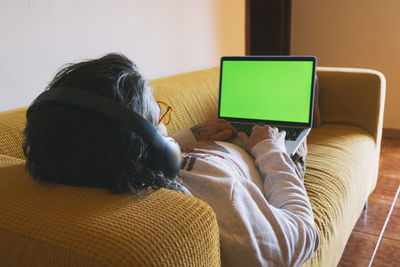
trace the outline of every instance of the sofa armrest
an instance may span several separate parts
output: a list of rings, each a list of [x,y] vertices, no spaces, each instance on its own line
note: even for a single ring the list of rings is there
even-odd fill
[[[382,134],[383,116],[385,99],[386,83],[384,75],[377,71],[365,69],[325,67],[318,67],[317,72],[320,90],[319,101],[320,110],[322,123],[338,123],[354,125],[368,130],[375,139],[377,145],[380,145]]]
[[[24,160],[25,158],[22,147],[23,138],[23,131],[25,127],[26,121],[26,113],[27,107],[22,107],[24,108],[20,108],[2,112],[0,112],[0,155],[4,155]]]

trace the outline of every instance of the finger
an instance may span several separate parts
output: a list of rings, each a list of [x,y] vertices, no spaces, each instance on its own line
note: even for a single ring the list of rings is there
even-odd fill
[[[252,131],[261,129],[263,128],[259,125],[255,125],[252,127]]]
[[[221,119],[217,120],[221,123],[222,123],[226,125],[227,125],[227,127],[231,129],[235,135],[238,133],[238,130],[231,125],[231,123],[230,123],[224,119]]]
[[[274,131],[277,129],[274,127],[272,127],[268,125],[264,125],[264,129],[266,129],[268,131]]]
[[[217,122],[223,124],[228,125],[232,127],[230,123],[224,119],[218,119]]]
[[[238,134],[238,130],[232,126],[232,131],[234,135],[237,135]]]
[[[273,134],[279,136],[281,136],[280,133],[279,129],[276,127],[271,128],[273,129]]]
[[[230,130],[231,129],[234,135],[237,135],[238,131],[235,127],[234,127],[228,122],[226,122],[227,128],[228,126]]]
[[[227,139],[231,137],[232,137],[232,130],[228,129],[227,130],[221,131],[216,134],[212,135],[210,138],[211,140],[216,141],[222,141]]]
[[[281,138],[284,139],[285,139],[286,133],[286,131],[282,130],[283,131],[279,132]]]
[[[237,135],[237,136],[238,137],[244,146],[245,142],[246,144],[249,138],[244,132],[239,132]]]

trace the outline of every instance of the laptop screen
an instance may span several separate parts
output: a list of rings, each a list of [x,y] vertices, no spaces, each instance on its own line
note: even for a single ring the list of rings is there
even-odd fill
[[[312,118],[313,102],[313,92],[315,72],[315,57],[288,57],[222,57],[221,62],[220,87],[219,112],[219,117],[229,119],[265,121],[272,122],[284,122],[294,123],[300,125],[310,124]]]

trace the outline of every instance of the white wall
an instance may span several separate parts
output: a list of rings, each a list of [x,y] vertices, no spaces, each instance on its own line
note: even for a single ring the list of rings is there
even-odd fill
[[[101,56],[109,52],[119,52],[125,54],[136,63],[148,79],[216,66],[219,64],[219,57],[223,55],[243,55],[245,43],[245,0],[71,0],[0,0],[0,111],[28,105],[44,88],[63,64]]]
[[[400,1],[394,0],[377,1],[373,0],[337,0],[333,1],[321,0],[293,0],[292,5],[292,27],[291,50],[292,54],[312,54],[318,57],[318,65],[323,66],[358,67],[375,69],[383,72],[387,80],[387,88],[384,127],[400,129],[400,36]]]

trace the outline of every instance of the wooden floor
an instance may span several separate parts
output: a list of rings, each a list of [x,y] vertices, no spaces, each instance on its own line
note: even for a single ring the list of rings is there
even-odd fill
[[[400,139],[384,139],[382,143],[379,177],[376,189],[369,198],[368,207],[361,215],[350,237],[340,262],[338,266],[349,266],[353,267],[362,266],[368,266],[372,258],[372,266],[400,266],[400,197],[394,202],[395,195],[400,185]],[[387,219],[393,203],[394,207],[387,223],[381,239],[379,239],[381,231]],[[374,250],[378,243],[376,254],[374,256]]]

